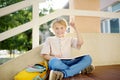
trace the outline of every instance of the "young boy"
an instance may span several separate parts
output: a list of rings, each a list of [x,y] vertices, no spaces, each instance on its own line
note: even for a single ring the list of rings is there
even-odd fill
[[[81,47],[83,43],[83,39],[81,38],[80,34],[76,28],[74,22],[72,22],[71,21],[70,26],[73,27],[76,32],[77,38],[67,37],[65,37],[66,27],[67,29],[67,24],[65,20],[60,18],[56,19],[55,19],[52,24],[51,27],[54,32],[55,36],[47,38],[43,46],[41,51],[41,55],[47,60],[49,60],[48,64],[50,71],[51,69],[50,73],[49,80],[62,80],[62,78],[65,78],[73,76],[82,72],[83,72],[84,69],[91,65],[92,61],[91,57],[88,55],[81,56],[73,59],[70,58],[71,50],[72,46],[74,48],[80,49],[80,47]],[[86,70],[89,71],[85,73],[91,72],[93,68],[91,66],[90,70]]]

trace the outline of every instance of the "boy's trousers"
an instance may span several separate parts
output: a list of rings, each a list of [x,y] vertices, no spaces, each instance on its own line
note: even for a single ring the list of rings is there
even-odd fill
[[[59,71],[63,72],[65,78],[73,76],[80,73],[80,72],[90,65],[91,65],[92,61],[91,57],[88,55],[83,55],[85,56],[81,56],[73,59],[65,59],[53,58],[50,60],[49,61],[49,69],[52,70]]]

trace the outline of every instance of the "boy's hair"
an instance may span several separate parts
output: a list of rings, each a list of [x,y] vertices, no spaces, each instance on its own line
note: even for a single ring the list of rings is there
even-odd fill
[[[52,30],[53,28],[55,23],[58,23],[65,26],[66,29],[67,27],[67,23],[65,19],[61,18],[57,18],[54,20],[53,21],[51,25]]]
[[[53,28],[55,23],[58,23],[65,26],[66,29],[68,25],[66,20],[62,18],[57,18],[52,21],[50,31],[54,34]]]

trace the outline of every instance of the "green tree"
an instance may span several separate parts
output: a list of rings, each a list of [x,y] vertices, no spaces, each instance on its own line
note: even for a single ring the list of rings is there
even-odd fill
[[[23,9],[10,14],[0,17],[0,33],[1,33],[7,30],[11,29],[20,25],[28,22],[31,21],[32,17],[32,10],[31,6]],[[0,42],[0,49],[6,49],[10,50],[10,51],[15,49],[22,50],[30,50],[32,47],[32,43],[31,36],[32,30],[29,30],[27,31],[17,35],[5,40]],[[22,0],[1,0],[0,3],[0,8],[1,6],[4,7],[14,3],[21,1],[24,1]]]
[[[49,31],[50,25],[52,21],[53,20],[49,21],[48,22],[41,25],[40,24],[40,29],[39,29],[41,32],[43,36],[44,34],[44,37],[40,37],[40,43],[44,42],[45,38],[46,38],[45,35],[46,32],[50,32],[49,33],[49,36],[53,36],[53,33],[50,31]],[[45,8],[41,9],[39,14],[40,18],[42,16],[44,16],[53,12],[55,11],[53,9],[50,5],[49,8]]]
[[[21,1],[25,1],[23,0],[0,0],[0,8],[2,8],[10,5]]]
[[[1,33],[7,30],[11,29],[20,25],[28,22],[31,21],[32,17],[32,8],[31,6],[23,9],[10,14],[0,17],[0,33]],[[11,51],[15,49],[20,50],[24,50],[26,51],[31,49],[32,47],[32,30],[29,30],[27,31],[17,35],[5,40],[0,42],[0,49],[7,49]],[[24,1],[22,0],[1,0],[0,3],[0,8],[10,5],[17,2]],[[40,18],[42,16],[44,16],[54,11],[51,6],[49,9],[44,8],[42,9],[41,10],[39,14]],[[45,23],[45,24],[49,25],[48,26],[47,30],[44,26],[44,24],[43,25],[39,25],[42,27],[40,27],[40,31],[43,32],[47,31],[51,22],[50,20],[49,22]]]

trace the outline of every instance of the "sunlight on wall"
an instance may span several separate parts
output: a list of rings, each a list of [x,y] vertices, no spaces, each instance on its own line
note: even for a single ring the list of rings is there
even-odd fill
[[[40,3],[39,7],[40,9],[44,8],[48,8],[52,7],[54,9],[61,9],[67,4],[69,0],[46,0],[46,2],[42,3]]]

